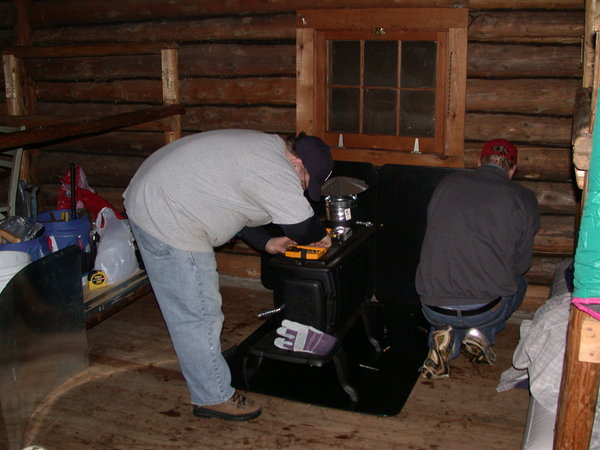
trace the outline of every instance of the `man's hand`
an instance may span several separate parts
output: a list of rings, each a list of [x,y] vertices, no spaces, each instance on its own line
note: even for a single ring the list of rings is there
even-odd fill
[[[332,239],[329,233],[327,233],[324,238],[323,237],[320,241],[309,244],[310,246],[315,247],[327,248],[331,247],[332,243]]]
[[[265,249],[269,254],[284,253],[288,246],[296,244],[296,242],[289,238],[285,236],[279,237],[274,237],[268,240],[266,244]]]

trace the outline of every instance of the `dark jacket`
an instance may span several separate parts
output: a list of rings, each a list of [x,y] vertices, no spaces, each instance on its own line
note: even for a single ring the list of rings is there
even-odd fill
[[[427,226],[416,276],[416,288],[423,304],[439,306],[470,305],[487,303],[501,296],[513,295],[517,290],[516,278],[526,273],[531,265],[534,238],[539,226],[539,217],[537,201],[534,194],[526,188],[510,180],[503,169],[494,165],[485,165],[474,170],[451,174],[442,180],[436,188],[428,206]]]

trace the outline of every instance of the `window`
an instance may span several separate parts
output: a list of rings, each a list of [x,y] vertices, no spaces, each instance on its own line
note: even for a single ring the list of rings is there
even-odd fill
[[[313,10],[298,12],[298,43],[297,130],[320,136],[331,146],[336,159],[367,161],[377,164],[390,163],[453,166],[463,166],[464,116],[464,103],[466,72],[466,27],[467,11],[463,9],[416,9],[398,8],[367,10]]]

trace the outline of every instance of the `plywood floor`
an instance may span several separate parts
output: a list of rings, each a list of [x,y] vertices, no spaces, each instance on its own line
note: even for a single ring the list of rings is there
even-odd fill
[[[317,449],[343,448],[352,449],[519,449],[527,410],[528,393],[522,388],[499,394],[495,390],[500,372],[510,365],[511,356],[518,340],[518,323],[510,323],[498,337],[496,348],[498,360],[495,366],[473,365],[462,356],[452,363],[450,379],[439,381],[419,380],[401,413],[393,417],[380,417],[315,406],[262,395],[255,395],[263,407],[263,414],[254,421],[234,423],[213,419],[201,419],[193,417],[186,387],[154,297],[150,294],[89,330],[88,341],[91,363],[89,368],[54,391],[34,413],[26,432],[26,443],[40,445],[50,450],[89,449]],[[254,282],[224,277],[222,292],[226,320],[222,337],[224,350],[240,341],[261,324],[255,314],[272,307],[271,293]]]

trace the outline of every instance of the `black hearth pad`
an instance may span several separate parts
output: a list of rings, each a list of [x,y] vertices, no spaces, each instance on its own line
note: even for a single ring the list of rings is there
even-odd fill
[[[321,367],[264,358],[254,373],[245,380],[243,369],[244,357],[248,355],[246,349],[258,338],[272,331],[275,321],[267,322],[246,340],[225,354],[231,369],[233,386],[240,389],[306,403],[363,413],[385,416],[397,415],[408,398],[419,375],[417,371],[427,355],[427,336],[428,326],[417,308],[371,303],[368,310],[372,335],[379,341],[382,351],[378,354],[366,337],[362,321],[358,321],[344,338],[343,346],[347,361],[349,383],[358,393],[358,402],[352,402],[349,396],[342,388],[332,360]],[[258,361],[255,356],[249,355],[247,362],[248,367],[256,366]]]

